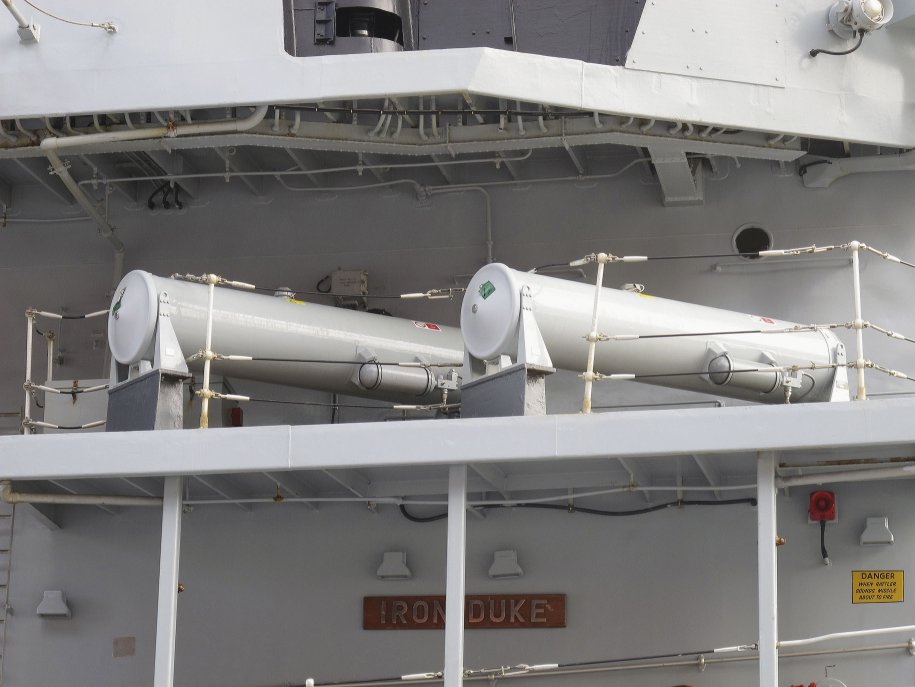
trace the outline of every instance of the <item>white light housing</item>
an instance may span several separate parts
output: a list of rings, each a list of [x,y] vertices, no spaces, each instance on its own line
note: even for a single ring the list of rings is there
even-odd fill
[[[489,569],[488,574],[491,579],[508,579],[522,577],[524,573],[518,563],[516,550],[501,550],[494,552],[493,562]]]
[[[381,564],[375,573],[379,579],[390,580],[404,580],[412,578],[412,574],[406,563],[406,556],[405,552],[394,551],[390,552],[384,552]]]
[[[59,590],[43,591],[43,598],[37,608],[36,612],[38,616],[49,618],[69,618],[71,613],[62,591]]]
[[[892,19],[894,9],[892,0],[837,0],[828,11],[828,28],[841,38],[848,39],[853,39],[859,30],[869,32],[880,29]]]
[[[868,517],[866,520],[866,526],[860,538],[860,545],[890,545],[894,543],[894,535],[888,530],[888,517]]]

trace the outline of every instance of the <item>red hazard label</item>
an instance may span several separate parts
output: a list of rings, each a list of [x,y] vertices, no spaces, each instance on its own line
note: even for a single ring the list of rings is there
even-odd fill
[[[421,329],[425,329],[433,331],[441,331],[441,327],[439,325],[432,323],[416,321],[413,321],[414,326]]]
[[[760,316],[751,316],[756,320],[762,323],[769,324],[776,324],[776,321],[772,318]]]

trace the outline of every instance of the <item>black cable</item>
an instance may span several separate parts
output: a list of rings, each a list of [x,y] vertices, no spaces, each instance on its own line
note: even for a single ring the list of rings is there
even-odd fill
[[[326,290],[322,289],[322,284],[329,283],[331,282],[331,275],[326,275],[317,282],[315,286],[315,291],[319,294],[330,294],[331,288],[329,285]]]
[[[702,336],[712,336],[733,335],[754,334],[777,333],[782,334],[799,333],[803,332],[808,333],[813,330],[809,328],[799,329],[786,331],[770,330],[743,330],[723,331],[684,333],[656,334],[648,335],[638,335],[638,339],[657,339],[687,337]]]
[[[428,523],[448,518],[448,512],[425,517],[413,515],[407,510],[405,505],[401,504],[399,507],[400,512],[406,519],[416,523]]]
[[[824,54],[836,56],[841,56],[851,54],[860,48],[863,42],[863,38],[867,33],[865,29],[858,29],[859,38],[856,44],[850,49],[843,51],[832,51],[824,49],[811,49],[809,53],[811,57],[815,57],[820,54]]]
[[[80,426],[65,426],[59,425],[57,426],[52,429],[67,430],[76,430],[87,429],[86,427]]]
[[[802,165],[798,168],[798,172],[799,176],[804,177],[806,174],[809,168],[820,165],[831,165],[834,163],[828,159],[821,159]]]
[[[570,513],[579,513],[611,517],[622,517],[640,515],[676,507],[697,506],[721,506],[747,504],[755,507],[758,501],[754,498],[741,498],[726,500],[689,500],[681,499],[640,509],[621,511],[611,511],[567,505],[543,503],[493,504],[482,504],[476,507],[482,510],[509,508],[524,508],[548,510],[558,510]],[[406,519],[418,523],[429,523],[448,518],[447,512],[428,516],[418,516],[409,512],[405,504],[401,504],[398,509]],[[708,490],[714,490],[713,486]]]
[[[403,366],[402,362],[381,362],[373,360],[362,361],[342,360],[308,359],[278,358],[252,358],[251,362],[281,362],[285,363],[322,364],[340,364],[361,365],[398,366]],[[425,369],[433,365],[418,367],[415,369]],[[250,361],[240,361],[244,363]],[[408,368],[413,366],[404,366]]]
[[[172,192],[172,188],[171,184],[167,184],[165,189],[162,195],[162,205],[165,210],[170,209],[171,205],[168,199]]]
[[[570,267],[569,263],[554,263],[537,266],[527,271],[530,273],[536,273],[543,269],[565,267]]]
[[[596,665],[613,664],[633,662],[639,662],[662,659],[679,658],[690,656],[697,656],[714,653],[716,649],[709,649],[707,650],[651,655],[612,659],[563,663],[558,664],[558,669],[592,666]]]
[[[170,182],[166,181],[166,182],[157,187],[150,195],[148,199],[147,204],[148,209],[153,210],[155,209],[155,204],[154,200],[155,196],[163,192]]]
[[[670,260],[693,259],[701,259],[724,258],[736,257],[751,258],[761,258],[759,252],[739,252],[735,253],[705,254],[700,254],[673,256],[648,256],[646,260]]]
[[[829,558],[825,543],[826,520],[820,520],[820,536],[821,554],[824,561],[828,566]]]
[[[295,289],[283,287],[279,288],[275,287],[256,287],[252,290],[271,293],[282,293],[287,292],[296,295],[326,296],[335,297],[355,297],[354,294],[335,293],[329,290],[325,291],[318,288],[314,290]],[[355,296],[373,299],[401,299],[401,294],[367,294],[363,296]],[[319,285],[330,279],[329,275],[318,282]]]
[[[730,374],[768,372],[773,372],[782,371],[771,368],[754,368],[750,369],[734,369],[718,372],[710,372],[709,370],[693,372],[659,373],[635,375],[631,378],[635,380],[644,379],[674,377],[695,376],[699,376],[715,374]]]

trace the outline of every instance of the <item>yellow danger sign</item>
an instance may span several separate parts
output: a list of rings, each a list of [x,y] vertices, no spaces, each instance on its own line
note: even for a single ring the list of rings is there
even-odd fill
[[[871,570],[869,571],[852,571],[852,604],[867,603],[896,603],[904,601],[904,570]]]

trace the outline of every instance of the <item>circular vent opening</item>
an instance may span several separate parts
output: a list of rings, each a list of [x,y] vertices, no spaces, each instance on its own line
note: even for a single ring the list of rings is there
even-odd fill
[[[772,236],[767,230],[760,226],[755,224],[749,224],[739,227],[734,234],[732,242],[735,252],[740,253],[744,259],[759,259],[758,252],[772,249]]]

